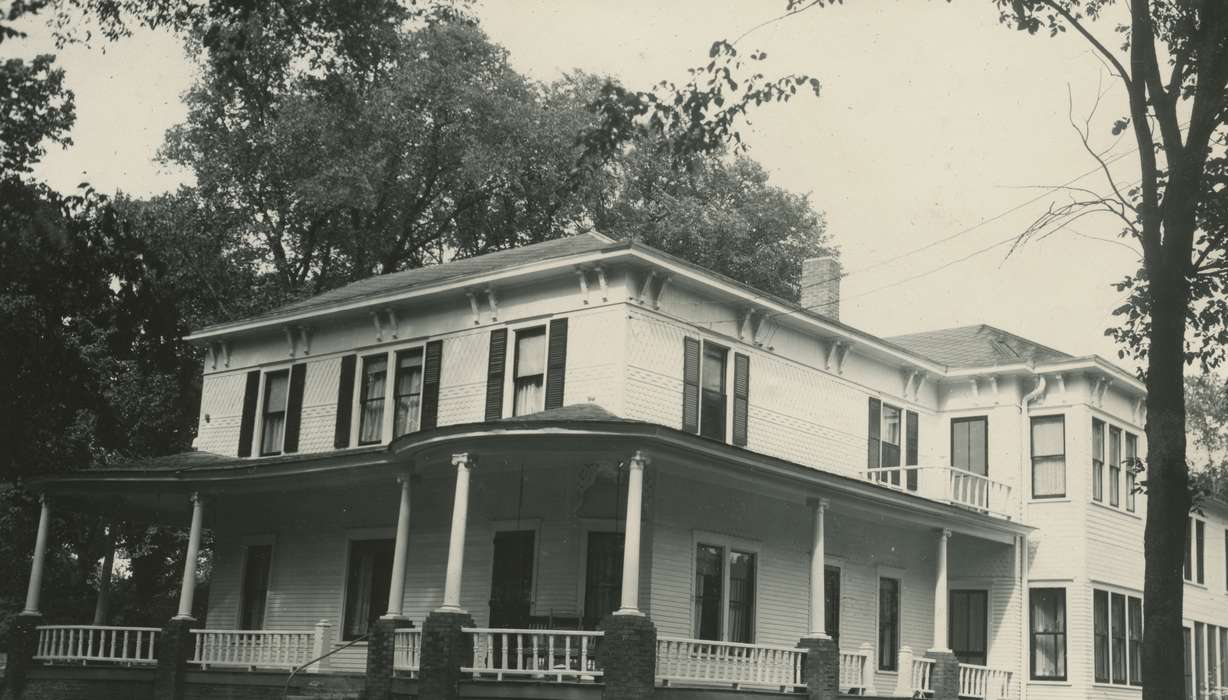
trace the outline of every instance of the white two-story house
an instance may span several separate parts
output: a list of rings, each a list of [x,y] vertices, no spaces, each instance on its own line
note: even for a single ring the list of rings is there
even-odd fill
[[[86,471],[37,483],[50,505],[210,528],[216,545],[207,613],[192,662],[204,668],[290,666],[335,650],[318,667],[335,674],[365,669],[365,636],[381,617],[416,623],[397,634],[397,670],[413,675],[421,641],[416,628],[435,609],[471,614],[475,678],[551,677],[599,682],[599,664],[588,658],[605,614],[630,608],[651,618],[659,636],[656,672],[660,684],[800,685],[788,651],[807,635],[830,635],[839,645],[842,690],[888,697],[926,692],[929,650],[953,650],[969,697],[1138,698],[1145,497],[1130,466],[1145,453],[1144,387],[1133,375],[1098,357],[1076,357],[985,325],[881,339],[839,321],[839,269],[830,258],[805,261],[801,304],[786,302],[646,246],[586,234],[422,269],[374,277],[262,315],[197,330],[189,339],[208,350],[195,451],[105,471]],[[1191,689],[1205,697],[1228,684],[1228,586],[1225,506],[1212,503],[1191,521],[1188,604]],[[45,629],[36,660],[77,659],[72,627]],[[546,643],[568,647],[539,661]]]

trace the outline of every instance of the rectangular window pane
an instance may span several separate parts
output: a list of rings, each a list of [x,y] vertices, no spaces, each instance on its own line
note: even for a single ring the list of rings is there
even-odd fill
[[[1128,613],[1129,653],[1129,682],[1134,685],[1142,685],[1141,651],[1142,647],[1142,614],[1141,599],[1131,596],[1128,601],[1129,605]]]
[[[284,431],[288,389],[288,371],[270,372],[266,376],[264,407],[261,438],[261,455],[279,454],[282,450],[284,442]]]
[[[985,665],[986,660],[988,592],[984,590],[954,590],[950,592],[949,619],[949,642],[953,651],[961,663],[980,665]]]
[[[1199,584],[1205,583],[1205,559],[1204,555],[1205,533],[1205,522],[1201,520],[1195,520],[1195,537],[1194,541],[1195,551],[1195,567],[1196,579]]]
[[[1109,433],[1109,501],[1111,505],[1117,507],[1120,503],[1121,444],[1121,432],[1119,428],[1111,427]]]
[[[1104,422],[1093,419],[1092,428],[1092,495],[1094,500],[1099,501],[1103,500],[1104,445]]]
[[[542,326],[523,330],[516,332],[516,352],[513,385],[513,415],[522,416],[544,411],[545,394],[544,390],[545,378],[546,328]]]
[[[1123,467],[1126,473],[1126,506],[1128,511],[1133,512],[1136,507],[1136,498],[1135,489],[1136,475],[1135,471],[1138,465],[1137,444],[1137,436],[1131,433],[1125,433],[1125,457]]]
[[[1031,678],[1039,680],[1066,680],[1066,658],[1065,589],[1057,588],[1038,589],[1030,591],[1030,631],[1032,643],[1031,654]]]
[[[387,354],[364,357],[361,393],[359,444],[369,444],[381,442],[382,436],[387,369]]]
[[[959,419],[952,420],[952,466],[981,475],[987,475],[987,419],[983,417]]]
[[[1185,692],[1186,700],[1194,700],[1193,677],[1191,669],[1191,656],[1192,652],[1191,647],[1191,631],[1188,627],[1183,629],[1184,641],[1184,664]]]
[[[825,578],[824,594],[825,598],[825,631],[834,641],[839,642],[840,632],[841,573],[839,567],[825,566],[824,572]]]
[[[398,353],[395,385],[394,416],[394,438],[418,430],[420,414],[423,364],[423,350],[418,348],[409,351]]]
[[[250,630],[262,629],[267,596],[270,572],[272,545],[253,545],[247,547],[244,564],[240,622],[239,629]]]
[[[879,670],[897,671],[899,643],[899,603],[900,583],[898,579],[884,577],[879,579],[878,664]]]
[[[1183,576],[1186,581],[1193,581],[1192,552],[1192,541],[1193,519],[1187,517],[1187,525],[1185,535],[1185,546],[1183,566]]]
[[[1111,594],[1111,629],[1112,682],[1125,684],[1127,680],[1126,669],[1125,597],[1119,594]]]
[[[1033,496],[1039,498],[1065,496],[1064,420],[1062,416],[1033,417],[1031,425],[1032,445],[1032,478]]]
[[[753,641],[756,562],[754,553],[730,551],[729,558],[729,632],[727,641],[749,643]]]
[[[1194,632],[1194,678],[1198,692],[1198,698],[1204,698],[1207,689],[1206,685],[1205,662],[1205,636],[1206,626],[1202,623],[1195,623]]]
[[[1093,601],[1094,622],[1093,626],[1094,636],[1094,678],[1096,682],[1105,683],[1110,681],[1109,658],[1109,615],[1108,592],[1095,589]]]
[[[350,556],[347,569],[345,619],[342,639],[351,640],[368,633],[376,620],[387,611],[393,556],[393,539],[351,541]]]
[[[722,597],[724,549],[718,546],[698,544],[696,554],[694,604],[694,637],[698,639],[721,640],[721,611]]]
[[[727,351],[723,348],[705,343],[703,349],[701,381],[700,436],[721,441],[725,441],[726,413],[726,385],[725,380]]]

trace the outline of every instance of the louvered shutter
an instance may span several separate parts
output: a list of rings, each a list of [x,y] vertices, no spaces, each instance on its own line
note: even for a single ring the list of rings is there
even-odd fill
[[[881,465],[881,451],[880,447],[881,427],[881,401],[876,398],[869,398],[868,431],[868,458],[867,467],[876,468]]]
[[[698,433],[699,427],[700,357],[700,343],[696,338],[685,337],[684,342],[684,373],[682,430],[691,433]]]
[[[437,427],[438,421],[438,410],[441,374],[442,350],[442,340],[436,340],[426,343],[424,357],[422,394],[422,403],[420,415],[420,430],[428,430]]]
[[[254,370],[247,373],[242,409],[238,448],[237,453],[239,457],[247,457],[251,456],[255,422],[260,384],[261,371]]]
[[[305,380],[307,366],[303,363],[292,366],[290,373],[286,411],[283,452],[288,453],[293,453],[298,451]]]
[[[551,321],[549,326],[548,352],[545,383],[545,397],[544,406],[546,410],[563,406],[565,381],[568,332],[568,318],[559,318]]]
[[[906,411],[905,417],[906,421],[905,429],[906,435],[905,466],[918,466],[919,452],[919,419],[918,414],[912,411]],[[906,487],[912,492],[918,489],[918,469],[908,469],[906,473],[907,477]]]
[[[485,411],[485,420],[490,421],[502,418],[503,406],[504,381],[506,366],[507,339],[508,332],[505,328],[491,331],[488,360],[488,372]]]
[[[748,403],[749,391],[749,356],[734,353],[733,418],[732,440],[734,445],[741,446],[747,446]]]
[[[338,449],[349,447],[350,441],[351,422],[355,383],[356,355],[347,355],[342,357],[338,385],[334,446]]]

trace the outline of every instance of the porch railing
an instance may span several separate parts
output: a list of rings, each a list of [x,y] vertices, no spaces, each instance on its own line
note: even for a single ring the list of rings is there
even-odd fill
[[[415,628],[403,628],[395,630],[394,637],[394,654],[393,663],[394,671],[416,674],[420,670],[422,630]]]
[[[807,650],[792,647],[748,644],[669,637],[658,637],[656,677],[667,685],[672,682],[725,685],[737,688],[751,686],[771,687],[787,690],[806,686],[802,674],[802,662]]]
[[[933,690],[932,685],[932,675],[935,663],[932,658],[912,657],[908,663],[908,670],[910,681],[910,688],[914,696],[919,694],[928,697],[932,697]]]
[[[498,680],[508,677],[581,681],[594,681],[603,675],[596,662],[595,652],[604,634],[599,631],[484,628],[462,628],[463,632],[471,636],[473,647],[473,666],[461,668],[462,673],[471,674],[475,677],[492,677]]]
[[[157,628],[138,627],[74,625],[47,625],[37,627],[36,649],[33,659],[46,662],[98,662],[128,664],[156,664],[156,643],[161,630]]]
[[[856,694],[866,694],[873,685],[873,669],[871,659],[871,648],[869,644],[863,644],[859,651],[840,651],[839,660],[839,683],[841,691]]]
[[[979,700],[1002,700],[1009,697],[1011,678],[1012,674],[1008,671],[977,665],[960,663],[959,668],[959,696],[965,698],[975,698]]]
[[[866,469],[866,479],[879,485],[898,490],[912,492],[925,497],[1005,517],[1012,517],[1014,510],[1010,485],[960,469],[944,466],[902,466]]]
[[[310,630],[231,630],[197,629],[190,630],[195,638],[195,652],[189,662],[205,668],[214,667],[269,668],[294,669],[323,654],[327,632],[330,626],[326,621],[322,621]],[[306,672],[319,672],[319,664],[306,668]]]

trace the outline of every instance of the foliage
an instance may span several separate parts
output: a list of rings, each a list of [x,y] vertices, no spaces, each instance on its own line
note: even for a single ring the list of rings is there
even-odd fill
[[[1203,373],[1186,379],[1187,432],[1190,440],[1191,498],[1195,508],[1202,502],[1210,498],[1216,498],[1228,504],[1228,386],[1221,377],[1210,373]]]

